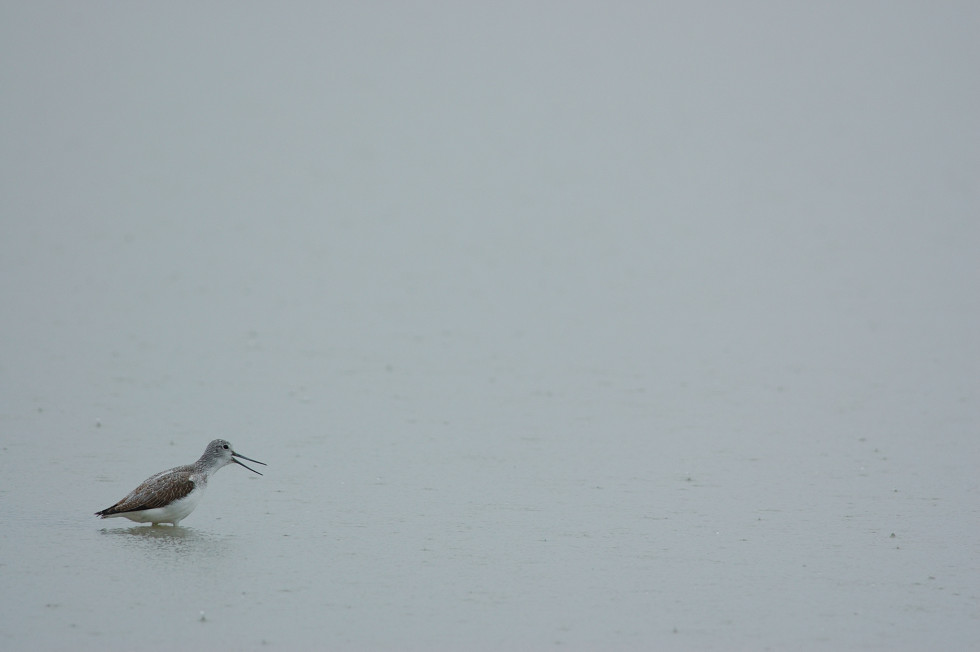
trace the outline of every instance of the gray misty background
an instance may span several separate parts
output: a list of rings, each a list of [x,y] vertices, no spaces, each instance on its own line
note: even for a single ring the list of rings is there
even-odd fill
[[[0,16],[0,643],[4,649],[829,649],[963,649],[980,647],[979,432],[980,5],[974,2],[122,3],[2,2]],[[233,467],[217,475],[200,507],[175,531],[92,517],[155,471],[191,461],[218,435],[269,466],[263,478]]]

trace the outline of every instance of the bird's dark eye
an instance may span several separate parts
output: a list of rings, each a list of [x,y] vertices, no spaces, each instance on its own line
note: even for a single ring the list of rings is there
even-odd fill
[[[223,444],[223,449],[229,449],[229,447],[226,443],[224,446]]]

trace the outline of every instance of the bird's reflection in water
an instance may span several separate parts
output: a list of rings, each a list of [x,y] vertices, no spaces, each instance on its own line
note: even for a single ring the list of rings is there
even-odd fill
[[[180,526],[160,525],[158,526],[136,526],[125,528],[102,528],[101,534],[120,544],[121,548],[129,552],[140,552],[141,563],[160,568],[171,566],[185,566],[189,563],[226,558],[233,541],[233,536],[216,534]]]
[[[183,540],[198,538],[202,534],[191,528],[178,526],[164,525],[151,526],[135,526],[127,528],[104,528],[100,531],[105,535],[113,535],[138,537],[146,539],[185,539]]]

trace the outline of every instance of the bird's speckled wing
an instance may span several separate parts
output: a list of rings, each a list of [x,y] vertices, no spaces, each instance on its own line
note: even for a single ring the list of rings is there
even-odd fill
[[[95,514],[103,517],[125,512],[139,511],[163,507],[190,494],[196,485],[192,478],[193,466],[182,466],[158,473],[150,477],[124,498],[112,506]]]

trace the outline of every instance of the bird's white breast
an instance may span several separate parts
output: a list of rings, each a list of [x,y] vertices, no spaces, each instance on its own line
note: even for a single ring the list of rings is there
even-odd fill
[[[199,482],[188,495],[163,507],[119,514],[135,522],[168,523],[179,522],[188,516],[196,507],[200,501],[206,485]]]

